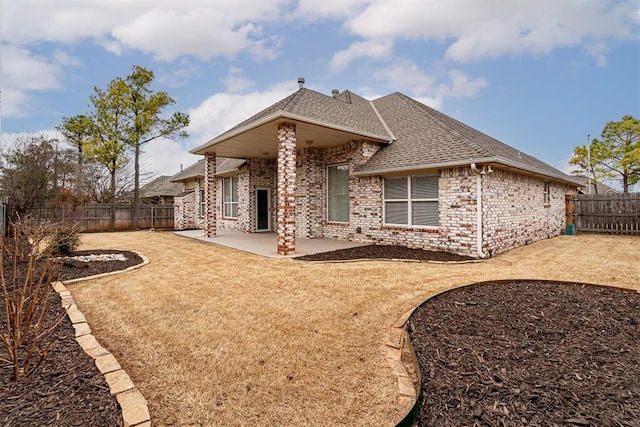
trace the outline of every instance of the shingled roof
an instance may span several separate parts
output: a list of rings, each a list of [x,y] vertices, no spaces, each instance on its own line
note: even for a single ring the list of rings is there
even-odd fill
[[[350,132],[363,138],[382,143],[382,147],[369,160],[354,171],[355,175],[367,175],[441,168],[468,165],[472,163],[492,163],[575,184],[576,179],[545,163],[398,92],[370,101],[350,91],[344,91],[332,97],[306,88],[302,88],[235,126],[192,152],[203,152],[208,147],[234,138],[263,124],[286,118]]]
[[[382,147],[368,162],[357,169],[358,174],[382,173],[390,171],[420,169],[472,163],[498,163],[571,182],[576,180],[549,165],[456,120],[403,94],[396,92],[373,101],[381,116],[393,133],[396,139],[393,143]]]
[[[184,169],[170,178],[170,182],[178,182],[187,181],[192,179],[204,177],[205,169],[205,159],[202,159]],[[216,160],[216,172],[218,175],[234,171],[240,169],[246,163],[246,159],[235,159],[219,157]]]
[[[154,197],[175,196],[179,194],[182,190],[182,185],[171,182],[169,176],[159,176],[150,182],[141,187],[140,190],[141,197],[145,197],[147,198]]]
[[[332,128],[338,128],[375,139],[386,141],[390,141],[392,137],[378,115],[371,102],[349,91],[344,91],[336,96],[328,96],[306,88],[302,88],[287,97],[268,107],[216,137],[204,145],[191,151],[196,152],[210,144],[227,139],[243,131],[248,130],[274,118],[282,116],[323,125]]]

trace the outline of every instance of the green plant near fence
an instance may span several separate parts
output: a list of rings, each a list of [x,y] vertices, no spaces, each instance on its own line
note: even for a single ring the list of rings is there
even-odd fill
[[[61,206],[36,208],[31,211],[31,215],[36,218],[75,223],[81,231],[108,231],[110,224],[110,204],[87,204],[79,207],[74,207],[65,205]],[[172,205],[145,204],[140,206],[138,218],[138,229],[174,229],[174,209]],[[116,213],[115,230],[132,230],[133,206],[129,205],[116,205]]]

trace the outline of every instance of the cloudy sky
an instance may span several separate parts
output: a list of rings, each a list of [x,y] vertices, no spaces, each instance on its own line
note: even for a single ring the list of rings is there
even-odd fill
[[[574,146],[587,142],[587,135],[598,136],[607,121],[618,120],[625,114],[640,115],[640,0],[618,1],[596,0],[224,0],[1,0],[0,5],[1,72],[1,140],[3,144],[18,135],[34,133],[54,138],[54,129],[64,117],[89,112],[89,98],[95,86],[104,88],[112,78],[126,76],[136,64],[155,71],[155,90],[165,90],[178,101],[172,108],[190,114],[189,138],[178,141],[155,141],[147,146],[142,161],[159,174],[172,175],[198,159],[187,152],[297,89],[297,77],[304,76],[308,88],[330,95],[332,89],[349,89],[370,100],[398,90],[494,137],[565,171]]]

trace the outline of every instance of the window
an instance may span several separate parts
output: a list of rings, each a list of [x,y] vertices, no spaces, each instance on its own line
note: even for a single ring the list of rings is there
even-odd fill
[[[349,222],[349,166],[346,164],[327,167],[327,220],[331,222]]]
[[[545,182],[544,185],[543,197],[544,201],[544,205],[545,207],[549,207],[550,205],[550,184],[549,182]]]
[[[385,224],[413,226],[438,226],[438,175],[422,175],[420,176],[409,176],[384,179],[384,204]]]
[[[206,214],[206,204],[205,195],[205,191],[202,187],[199,191],[199,195],[200,199],[199,200],[200,212],[200,216],[205,216]]]
[[[223,217],[228,218],[238,218],[238,176],[223,178]]]

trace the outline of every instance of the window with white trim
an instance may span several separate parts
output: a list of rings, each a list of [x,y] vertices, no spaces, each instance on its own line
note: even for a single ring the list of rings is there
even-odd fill
[[[227,177],[223,178],[223,218],[238,218],[238,179],[237,175],[232,177]]]
[[[384,178],[384,206],[385,224],[390,225],[413,226],[438,226],[439,222],[438,195],[438,175],[416,175],[414,176],[392,177]]]
[[[327,166],[327,220],[331,222],[349,222],[349,168],[348,164]]]

